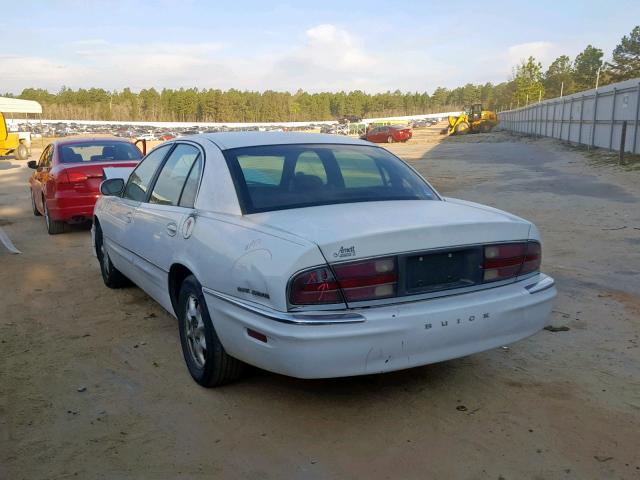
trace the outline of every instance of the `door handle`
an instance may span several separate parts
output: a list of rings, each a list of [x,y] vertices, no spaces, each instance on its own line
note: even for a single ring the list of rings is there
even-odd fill
[[[132,212],[128,211],[130,212],[126,212],[124,216],[125,220],[127,223],[131,223],[132,219]]]
[[[167,224],[166,229],[169,236],[175,236],[177,232],[177,227],[176,223],[170,222],[172,223]]]

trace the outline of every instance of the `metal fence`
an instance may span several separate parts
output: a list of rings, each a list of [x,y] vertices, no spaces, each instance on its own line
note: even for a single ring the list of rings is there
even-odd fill
[[[619,150],[623,140],[625,152],[640,153],[640,130],[639,126],[640,104],[640,78],[638,78],[558,98],[547,100],[516,109],[499,112],[500,128],[509,131],[536,136],[552,137],[572,143],[615,150]]]

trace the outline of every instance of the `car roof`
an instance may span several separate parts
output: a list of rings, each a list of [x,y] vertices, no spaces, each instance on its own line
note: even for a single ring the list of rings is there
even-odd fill
[[[370,146],[372,145],[368,142],[346,136],[314,133],[286,132],[252,132],[225,132],[202,134],[181,138],[199,140],[206,139],[217,145],[222,150],[255,146],[293,144],[334,144],[365,145]]]
[[[55,145],[60,146],[71,144],[85,143],[102,142],[130,143],[130,141],[125,139],[114,137],[67,137],[69,138],[59,139],[53,142]]]

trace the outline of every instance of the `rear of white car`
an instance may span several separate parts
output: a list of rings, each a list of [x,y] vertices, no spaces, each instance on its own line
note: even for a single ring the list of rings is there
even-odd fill
[[[208,304],[215,313],[216,330],[230,355],[269,370],[301,378],[317,378],[366,374],[402,369],[459,357],[515,342],[540,331],[548,317],[556,291],[552,279],[539,272],[541,256],[538,232],[529,222],[482,206],[449,200],[404,205],[402,214],[394,202],[350,204],[350,213],[341,219],[337,205],[309,208],[305,215],[300,209],[247,216],[256,224],[293,232],[305,239],[313,239],[326,262],[292,273],[284,292],[288,313],[204,289]]]
[[[304,179],[306,189],[297,195],[264,194],[273,166],[262,169],[251,155],[271,161],[280,152],[287,158],[287,148],[268,147],[227,152],[226,157],[236,181],[237,194],[255,198],[239,198],[245,207],[244,219],[257,228],[294,235],[316,247],[323,261],[303,267],[292,257],[286,288],[281,277],[265,292],[239,288],[240,294],[227,295],[215,289],[204,289],[208,304],[213,311],[218,335],[229,354],[244,361],[272,371],[303,378],[337,377],[397,370],[468,355],[520,340],[541,330],[548,316],[556,292],[552,278],[540,273],[541,251],[539,232],[530,222],[493,208],[453,199],[441,199],[434,191],[419,199],[342,202],[322,204],[322,187],[329,184],[330,172],[307,165],[303,176],[320,177],[323,181]],[[286,202],[306,204],[305,208],[295,208]],[[337,159],[342,147],[332,147]]]
[[[178,317],[185,360],[193,378],[203,386],[221,385],[238,377],[239,360],[267,370],[301,378],[325,378],[392,371],[460,357],[514,342],[540,331],[548,317],[556,292],[553,280],[540,272],[542,254],[539,232],[530,222],[490,207],[442,197],[410,167],[384,149],[356,140],[326,135],[253,132],[204,135],[167,143],[150,154],[127,182],[147,176],[143,195],[132,202],[122,184],[122,193],[99,201],[96,208],[96,248],[106,285],[120,284],[121,271]],[[175,192],[186,191],[181,182],[194,175],[175,175],[183,161],[171,161],[190,148],[194,153],[184,161],[203,166],[195,203],[187,207],[165,195],[162,205],[153,202],[157,187],[175,181]]]

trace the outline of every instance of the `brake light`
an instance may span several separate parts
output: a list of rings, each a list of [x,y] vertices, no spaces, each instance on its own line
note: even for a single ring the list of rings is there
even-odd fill
[[[377,259],[334,265],[333,272],[327,267],[320,267],[301,273],[294,277],[291,283],[289,295],[290,303],[296,305],[305,305],[335,303],[340,303],[345,301],[360,301],[387,298],[397,295],[397,264],[395,256]]]
[[[86,181],[88,177],[87,175],[81,172],[71,171],[65,171],[63,176],[60,177],[61,183],[80,183]]]
[[[395,257],[383,258],[351,263],[335,265],[334,269],[337,281],[347,301],[358,301],[378,299],[396,296],[398,275],[397,272],[397,263]]]
[[[530,273],[537,271],[540,267],[541,257],[541,250],[539,242],[532,242],[494,245],[484,247],[483,278],[484,283],[503,280]]]
[[[541,245],[537,242],[528,242],[527,246],[527,250],[521,271],[520,270],[520,275],[531,273],[540,270],[541,262]]]
[[[343,298],[332,272],[328,267],[319,267],[299,274],[292,279],[290,290],[290,303],[297,305],[325,304],[330,303],[339,303],[343,302]]]

